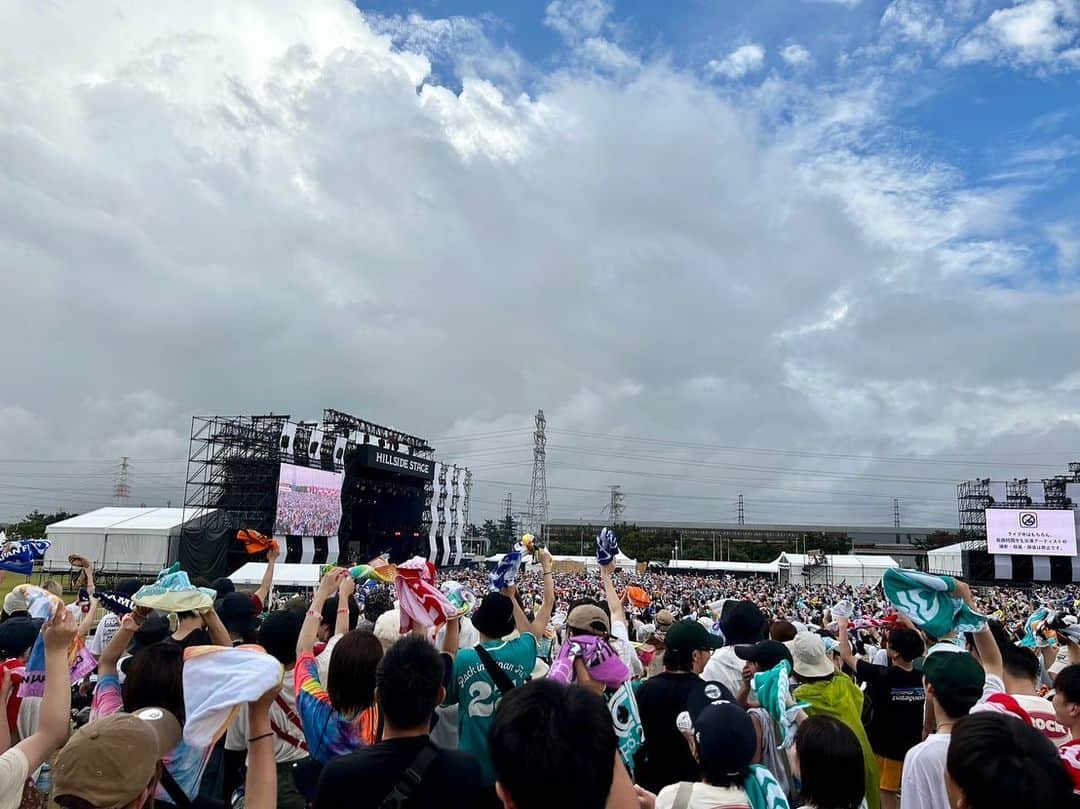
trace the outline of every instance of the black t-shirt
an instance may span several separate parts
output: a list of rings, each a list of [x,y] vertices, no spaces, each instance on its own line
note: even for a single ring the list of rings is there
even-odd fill
[[[885,758],[902,761],[910,748],[921,741],[925,698],[922,674],[917,671],[906,671],[895,666],[886,667],[874,665],[865,661],[858,661],[856,673],[859,680],[867,684],[866,695],[872,706],[872,715],[867,725],[867,734],[872,748],[876,754]]]
[[[332,760],[324,768],[319,780],[314,805],[316,809],[335,809],[340,806],[355,809],[376,809],[393,789],[407,768],[413,763],[428,737],[424,736],[386,740]],[[470,806],[482,794],[482,778],[479,762],[469,753],[441,749],[426,770],[420,783],[413,792],[409,803],[413,806]]]
[[[171,640],[185,649],[193,646],[212,645],[213,642],[208,631],[204,628],[199,628],[192,631],[182,639],[177,639],[174,637],[170,637]]]
[[[693,690],[704,688],[704,681],[698,676],[688,673],[675,673],[663,672],[646,680],[638,690],[636,696],[646,743],[636,756],[636,772],[638,783],[650,792],[657,792],[665,786],[682,781],[697,782],[701,777],[699,767],[692,755],[685,739],[676,727],[676,716],[686,710],[689,696]],[[731,699],[729,692],[725,698]]]

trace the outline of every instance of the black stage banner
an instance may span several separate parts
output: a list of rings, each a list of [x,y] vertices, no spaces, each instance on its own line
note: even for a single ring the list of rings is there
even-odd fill
[[[434,473],[434,462],[370,445],[357,446],[357,461],[363,466],[432,481]]]

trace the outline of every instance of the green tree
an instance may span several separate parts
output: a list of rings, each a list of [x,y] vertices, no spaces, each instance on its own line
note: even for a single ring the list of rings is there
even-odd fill
[[[78,515],[61,510],[50,514],[43,514],[36,509],[24,516],[22,521],[12,525],[7,532],[9,538],[41,538],[45,536],[45,528],[49,525]]]

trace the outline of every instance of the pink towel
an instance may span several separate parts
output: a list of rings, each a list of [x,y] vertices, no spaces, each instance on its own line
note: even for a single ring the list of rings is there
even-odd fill
[[[395,585],[400,615],[400,633],[404,634],[410,631],[416,626],[427,628],[441,626],[450,617],[457,615],[458,611],[442,592],[435,585],[435,566],[430,562],[418,556],[397,566]]]
[[[574,681],[574,660],[580,657],[585,664],[591,677],[613,690],[631,678],[631,672],[606,639],[590,635],[579,635],[570,638],[562,645],[547,675],[549,679],[568,684]]]

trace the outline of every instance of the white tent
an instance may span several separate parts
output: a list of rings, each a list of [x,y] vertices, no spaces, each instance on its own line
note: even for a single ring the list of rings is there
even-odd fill
[[[928,551],[927,571],[933,573],[954,576],[963,576],[962,551],[967,543],[957,543]]]
[[[70,570],[69,554],[79,554],[89,559],[97,571],[147,575],[156,573],[176,560],[180,535],[185,524],[200,519],[210,512],[203,510],[187,510],[180,508],[130,508],[106,507],[46,526],[46,536],[52,543],[44,558],[43,569],[47,571]]]
[[[280,563],[275,565],[273,582],[275,586],[288,587],[317,587],[320,579],[321,564]],[[261,582],[267,566],[265,562],[248,562],[228,577],[236,586],[258,586]]]
[[[587,570],[598,570],[599,566],[595,556],[581,556],[553,555],[553,562],[571,562],[583,564]],[[634,571],[637,565],[637,561],[619,553],[616,558],[615,562],[618,569]],[[484,562],[496,565],[504,558],[504,554],[496,554],[486,558]],[[532,560],[527,555],[526,560]]]
[[[879,585],[885,570],[901,567],[891,556],[861,555],[849,555],[826,555],[829,579],[834,584],[845,582],[851,585]],[[790,582],[805,583],[815,575],[814,571],[823,569],[813,566],[811,557],[804,554],[782,553],[776,562],[781,569],[787,569]]]
[[[667,563],[666,568],[672,571],[727,573],[739,573],[774,576],[779,573],[779,560],[767,563],[731,561],[711,561],[676,559]]]

